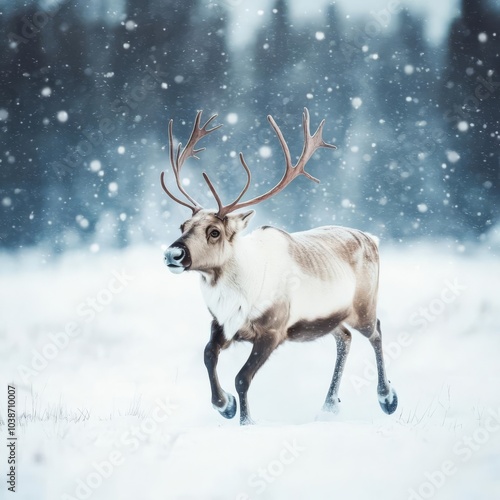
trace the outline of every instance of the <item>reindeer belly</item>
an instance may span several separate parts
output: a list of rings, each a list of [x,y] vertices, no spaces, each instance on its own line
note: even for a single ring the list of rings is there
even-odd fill
[[[304,276],[292,292],[290,298],[290,314],[286,329],[298,333],[300,326],[309,328],[313,326],[320,336],[331,331],[344,319],[349,315],[355,291],[355,280],[353,276],[346,275],[333,280],[322,280]]]

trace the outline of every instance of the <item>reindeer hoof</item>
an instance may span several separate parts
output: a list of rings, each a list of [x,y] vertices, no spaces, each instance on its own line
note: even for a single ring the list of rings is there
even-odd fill
[[[318,421],[335,421],[337,416],[340,411],[340,398],[336,398],[332,401],[325,402],[320,412],[316,415],[315,420]]]
[[[229,393],[226,393],[227,401],[227,402],[224,407],[221,408],[215,407],[224,418],[231,419],[235,416],[237,409],[237,405],[235,397]]]
[[[396,392],[393,388],[390,388],[390,393],[386,396],[379,396],[379,403],[382,409],[385,413],[390,415],[396,411],[398,404],[398,398]]]
[[[244,418],[240,419],[240,424],[241,426],[250,425],[254,425],[257,423],[249,417]]]

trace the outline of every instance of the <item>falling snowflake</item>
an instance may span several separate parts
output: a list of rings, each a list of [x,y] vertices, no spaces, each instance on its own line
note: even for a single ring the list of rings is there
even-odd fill
[[[355,109],[359,109],[359,108],[362,104],[362,100],[360,97],[356,97],[352,99],[351,103],[354,108]]]
[[[94,172],[98,172],[101,168],[101,162],[98,160],[92,160],[89,166],[91,171]]]
[[[228,123],[233,125],[237,123],[238,121],[238,117],[237,113],[232,112],[227,115],[226,119]]]
[[[259,154],[262,158],[266,159],[272,156],[272,151],[270,147],[268,146],[261,146],[259,150]]]
[[[460,158],[460,156],[456,151],[448,150],[446,153],[447,158],[450,163],[456,163]]]
[[[59,111],[57,114],[57,120],[62,123],[64,123],[68,120],[69,116],[67,112],[65,111]]]

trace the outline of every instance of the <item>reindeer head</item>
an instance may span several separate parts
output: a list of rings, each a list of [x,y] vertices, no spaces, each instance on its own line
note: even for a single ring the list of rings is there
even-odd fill
[[[230,214],[222,220],[218,218],[214,210],[201,209],[189,219],[180,226],[182,234],[167,250],[165,254],[165,261],[170,270],[175,273],[179,273],[185,270],[195,270],[209,272],[215,269],[222,269],[227,262],[233,257],[234,246],[238,233],[245,228],[255,212],[252,210],[237,214]]]
[[[173,119],[169,123],[169,143],[170,161],[178,189],[188,201],[183,201],[172,194],[165,184],[164,172],[161,173],[161,185],[168,196],[178,203],[192,210],[192,217],[181,225],[182,236],[173,243],[165,252],[165,263],[173,273],[180,273],[185,270],[196,270],[210,273],[221,269],[234,256],[234,248],[238,235],[248,224],[255,212],[252,210],[235,214],[234,211],[259,203],[277,194],[296,177],[303,175],[315,182],[320,182],[304,170],[306,164],[317,149],[322,147],[335,149],[336,146],[323,142],[322,132],[325,121],[323,120],[314,134],[310,134],[308,109],[304,108],[303,118],[304,142],[302,153],[297,163],[293,166],[290,152],[282,133],[272,116],[267,117],[279,140],[284,154],[286,165],[284,175],[277,185],[266,193],[244,202],[239,202],[250,187],[251,174],[242,153],[238,156],[247,176],[247,181],[239,196],[230,204],[224,205],[205,171],[202,175],[218,205],[218,210],[205,210],[183,188],[179,175],[185,160],[189,157],[194,157],[206,148],[195,149],[196,142],[222,126],[220,125],[207,130],[207,126],[218,116],[214,115],[200,128],[201,110],[197,113],[191,136],[183,150],[181,143],[174,152],[173,139]]]

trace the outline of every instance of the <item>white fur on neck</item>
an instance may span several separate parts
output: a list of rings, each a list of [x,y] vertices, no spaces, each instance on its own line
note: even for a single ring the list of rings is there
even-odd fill
[[[210,279],[202,280],[202,294],[209,309],[215,316],[219,324],[224,327],[224,333],[228,339],[232,338],[245,324],[252,313],[259,294],[256,288],[263,280],[268,265],[262,252],[254,242],[254,233],[244,237],[237,236],[234,242],[234,253],[236,257],[226,269],[215,285],[210,284]]]

